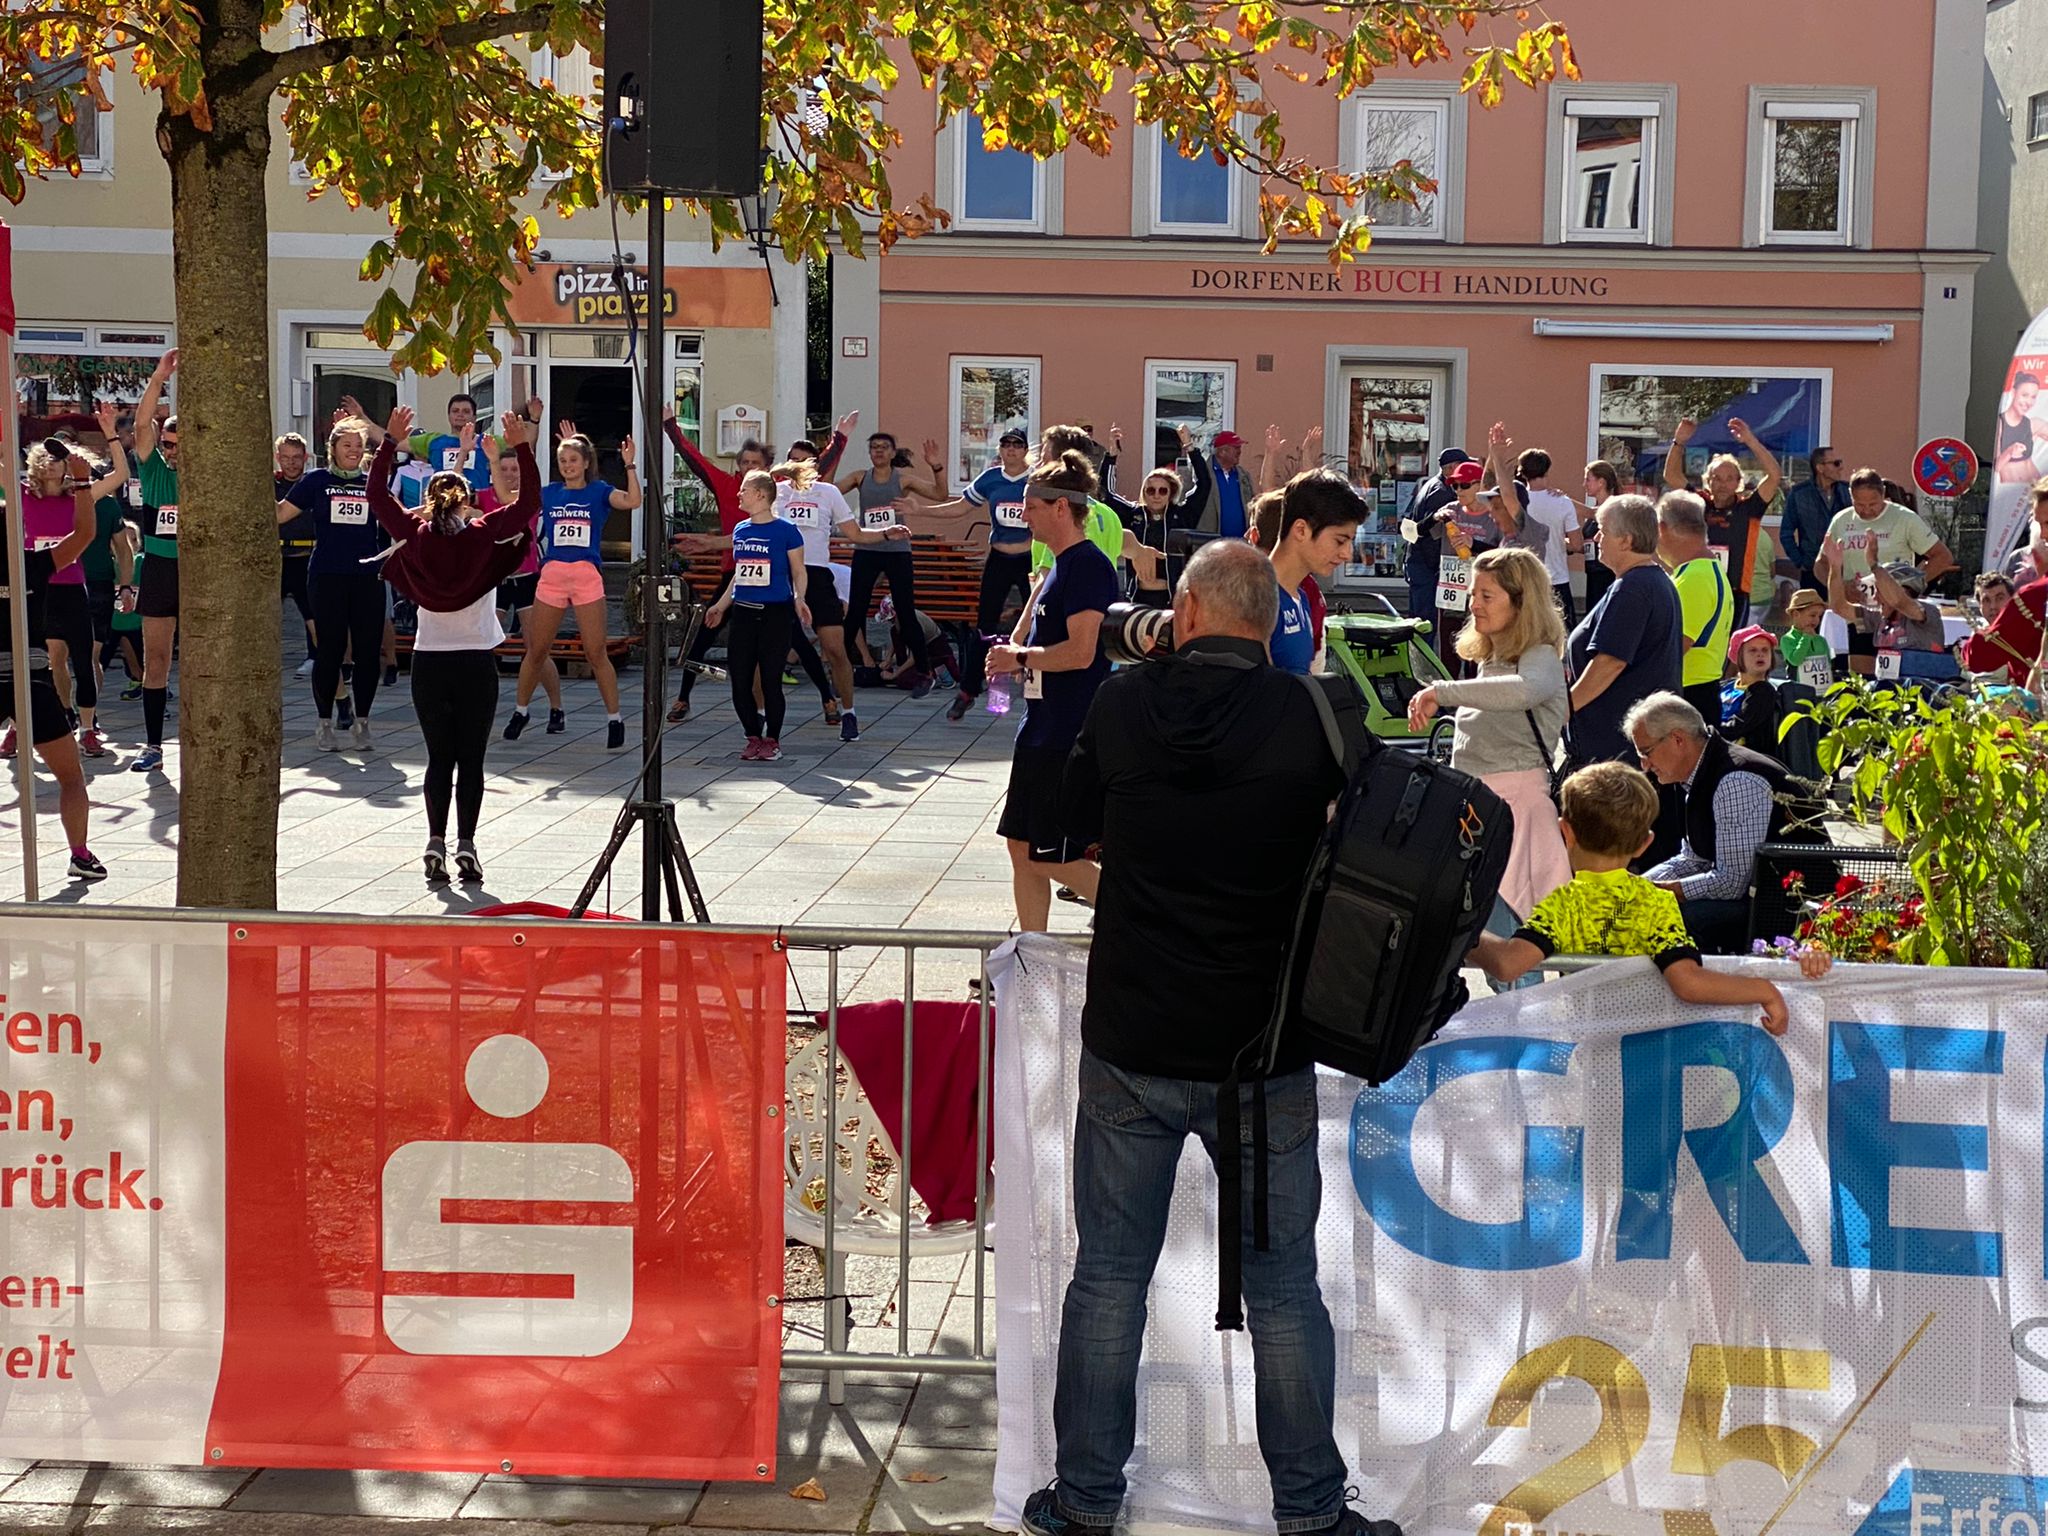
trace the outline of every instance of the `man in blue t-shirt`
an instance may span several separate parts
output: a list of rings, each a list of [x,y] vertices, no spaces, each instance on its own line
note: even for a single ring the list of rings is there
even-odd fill
[[[1603,562],[1615,572],[1616,580],[1570,636],[1567,659],[1573,681],[1570,699],[1572,712],[1567,728],[1567,754],[1572,768],[1609,760],[1634,761],[1635,752],[1621,725],[1632,705],[1657,692],[1678,692],[1682,683],[1682,609],[1677,589],[1658,561],[1658,526],[1655,506],[1646,496],[1624,495],[1608,499],[1597,516]]]
[[[947,711],[949,720],[960,720],[984,688],[987,642],[983,637],[995,633],[1012,589],[1027,597],[1031,586],[1032,533],[1025,514],[1029,439],[1020,429],[1004,431],[999,441],[999,462],[982,471],[963,492],[959,500],[927,509],[935,514],[978,508],[988,512],[990,537],[980,585],[975,626],[967,637],[963,675],[957,697]]]
[[[1017,739],[1005,807],[998,828],[1009,849],[1019,930],[1044,931],[1048,928],[1053,883],[1058,880],[1092,902],[1100,874],[1083,845],[1065,836],[1057,808],[1065,763],[1095,695],[1110,669],[1099,635],[1107,609],[1120,596],[1116,569],[1085,532],[1096,476],[1079,454],[1069,453],[1039,466],[1027,485],[1025,506],[1031,534],[1054,553],[1053,567],[1041,580],[1008,643],[993,647],[987,663],[991,674],[1020,674],[1026,711]]]
[[[1271,556],[1280,589],[1279,611],[1269,646],[1273,666],[1304,676],[1309,675],[1322,644],[1312,622],[1312,610],[1303,588],[1311,577],[1321,586],[1331,581],[1339,567],[1350,558],[1357,530],[1370,510],[1354,488],[1335,470],[1320,468],[1299,473],[1284,487],[1280,530]]]
[[[407,446],[417,456],[425,460],[429,473],[447,471],[463,473],[473,488],[479,491],[491,485],[491,466],[486,444],[479,438],[465,465],[459,436],[477,421],[477,408],[475,398],[465,392],[451,397],[447,409],[450,431],[439,435],[415,434]]]

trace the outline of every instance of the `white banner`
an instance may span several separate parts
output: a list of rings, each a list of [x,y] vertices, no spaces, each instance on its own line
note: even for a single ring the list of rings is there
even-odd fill
[[[1783,962],[1766,964],[1792,1004],[1787,1037],[1677,1003],[1648,961],[1628,961],[1473,1005],[1397,1079],[1380,1090],[1322,1073],[1320,1284],[1336,1330],[1336,1435],[1365,1514],[1399,1521],[1409,1536],[1758,1536],[1766,1530],[1887,1536],[2041,1536],[2048,1479],[2048,1298],[2043,1235],[2044,1074],[2048,981],[2041,973],[1847,967],[1809,987]],[[1024,1498],[1055,1475],[1052,1409],[1060,1309],[1074,1253],[1069,1177],[1085,956],[1031,941],[1001,975],[997,1037],[1000,1419],[995,1524],[1013,1526]],[[1216,1182],[1199,1142],[1187,1142],[1150,1303],[1126,1515],[1135,1521],[1270,1531],[1270,1491],[1255,1439],[1251,1338],[1214,1331]]]

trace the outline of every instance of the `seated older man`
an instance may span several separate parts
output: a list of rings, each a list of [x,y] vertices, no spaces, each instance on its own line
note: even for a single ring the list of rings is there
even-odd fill
[[[1678,694],[1660,691],[1631,707],[1623,726],[1644,769],[1661,784],[1681,790],[1685,838],[1677,854],[1644,872],[1646,878],[1676,895],[1686,927],[1703,953],[1738,953],[1746,947],[1754,855],[1763,842],[1781,840],[1801,789],[1782,764],[1764,754],[1730,743],[1708,728],[1699,711]]]

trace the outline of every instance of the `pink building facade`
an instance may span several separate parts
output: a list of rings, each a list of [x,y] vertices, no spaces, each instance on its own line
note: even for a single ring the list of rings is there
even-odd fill
[[[969,120],[934,128],[929,97],[907,87],[890,106],[907,139],[891,170],[899,199],[929,191],[956,224],[874,260],[834,263],[835,406],[910,439],[939,438],[956,486],[990,460],[1000,430],[1072,421],[1124,429],[1127,474],[1171,459],[1176,426],[1243,433],[1253,459],[1269,422],[1295,443],[1319,425],[1325,459],[1376,488],[1388,529],[1443,445],[1483,452],[1488,425],[1503,420],[1519,446],[1548,448],[1569,484],[1592,457],[1635,469],[1659,461],[1681,414],[1702,420],[1695,456],[1736,447],[1725,422],[1745,417],[1800,480],[1818,443],[1901,478],[1918,440],[1961,430],[1969,383],[1985,11],[1971,0],[1879,0],[1848,24],[1835,7],[1731,0],[1695,29],[1627,0],[1562,0],[1551,12],[1571,28],[1588,78],[1510,94],[1491,112],[1457,91],[1452,67],[1394,73],[1347,101],[1301,89],[1281,97],[1292,149],[1356,168],[1409,159],[1439,182],[1433,197],[1381,210],[1372,251],[1336,267],[1314,241],[1260,254],[1254,180],[1238,169],[1180,160],[1155,130],[1126,129],[1106,159],[1076,151],[1048,163],[983,149]]]

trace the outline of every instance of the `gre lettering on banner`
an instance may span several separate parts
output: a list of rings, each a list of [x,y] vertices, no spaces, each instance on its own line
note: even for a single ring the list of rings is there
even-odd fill
[[[1444,556],[1440,562],[1439,579],[1436,605],[1439,610],[1461,612],[1469,609],[1472,560],[1453,556]]]

